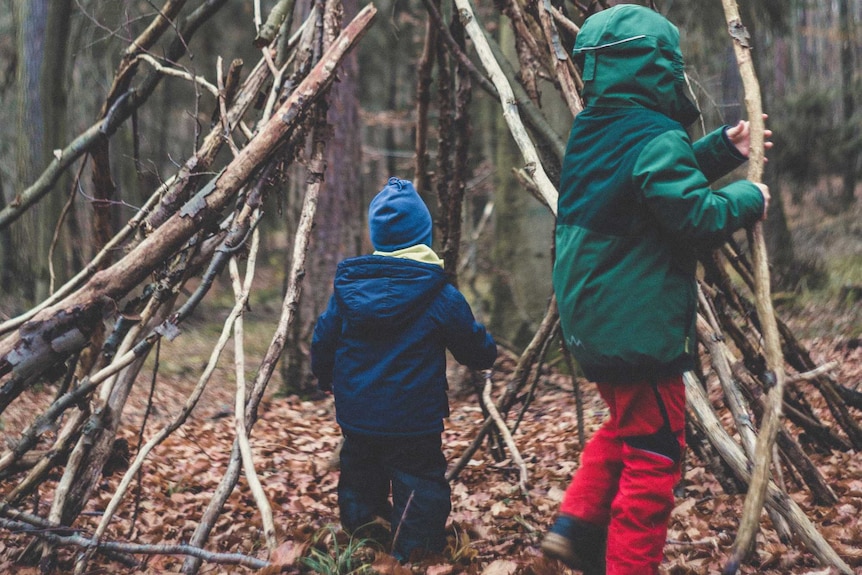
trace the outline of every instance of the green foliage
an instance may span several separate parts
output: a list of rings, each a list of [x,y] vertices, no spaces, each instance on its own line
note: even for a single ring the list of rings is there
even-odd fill
[[[299,559],[300,564],[314,573],[319,573],[325,575],[359,575],[363,574],[372,575],[374,571],[369,563],[370,559],[369,552],[374,544],[371,540],[348,536],[333,525],[326,525],[314,535],[308,555]]]
[[[783,176],[793,181],[796,185],[815,183],[820,176],[828,174],[837,165],[841,163],[841,146],[835,144],[841,141],[842,129],[836,125],[834,114],[836,98],[831,88],[811,87],[776,102],[775,108],[771,113],[770,124],[774,132],[775,147],[770,151],[770,166]]]

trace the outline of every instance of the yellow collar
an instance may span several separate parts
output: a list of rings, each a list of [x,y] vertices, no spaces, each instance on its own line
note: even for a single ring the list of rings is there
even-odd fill
[[[391,252],[374,251],[373,254],[376,255],[408,259],[424,263],[436,265],[443,267],[444,263],[431,248],[424,244],[419,244]]]

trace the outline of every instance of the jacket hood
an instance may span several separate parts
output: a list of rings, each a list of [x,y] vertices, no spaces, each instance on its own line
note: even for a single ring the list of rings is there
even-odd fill
[[[391,252],[418,244],[431,246],[433,225],[430,212],[410,181],[391,177],[384,188],[372,199],[369,206],[368,215],[370,237],[376,251]]]
[[[582,69],[584,83],[583,96],[586,105],[600,107],[643,107],[657,111],[688,127],[699,115],[698,109],[686,95],[683,57],[680,49],[678,28],[658,13],[645,7],[631,4],[615,6],[589,17],[578,34],[572,56]]]
[[[399,330],[411,322],[426,309],[447,282],[443,269],[438,265],[385,256],[369,255],[345,260],[338,265],[334,282],[334,295],[347,322],[347,330],[357,329],[364,330],[371,334],[378,333],[391,336],[393,330]]]

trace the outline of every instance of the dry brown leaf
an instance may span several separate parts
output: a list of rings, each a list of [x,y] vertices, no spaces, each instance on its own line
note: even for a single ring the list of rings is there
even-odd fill
[[[394,556],[381,553],[375,557],[372,567],[375,571],[381,575],[413,575],[410,569],[400,564],[400,563]]]
[[[440,564],[438,565],[431,565],[425,569],[425,575],[449,575],[453,573],[455,568],[452,564]]]
[[[307,542],[285,541],[279,545],[276,549],[271,552],[270,557],[270,562],[277,565],[293,565],[297,559],[303,556],[308,549],[309,543]]]
[[[517,563],[511,560],[505,559],[500,559],[492,562],[482,571],[482,575],[513,575],[516,571],[518,567]]]

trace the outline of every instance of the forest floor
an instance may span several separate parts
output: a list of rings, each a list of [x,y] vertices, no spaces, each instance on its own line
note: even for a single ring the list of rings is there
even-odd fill
[[[581,450],[572,379],[551,370],[544,372],[514,438],[528,467],[528,497],[519,492],[517,469],[509,459],[497,463],[485,448],[479,450],[452,486],[451,545],[443,555],[400,567],[381,552],[366,555],[379,573],[448,575],[456,573],[546,575],[571,572],[541,557],[539,545],[556,512]],[[232,356],[229,351],[188,423],[155,449],[145,464],[136,497],[129,496],[109,528],[107,538],[146,544],[187,542],[225,470],[234,436]],[[260,410],[251,440],[257,471],[271,504],[281,546],[275,557],[281,563],[308,552],[311,538],[338,523],[336,488],[338,473],[331,458],[341,439],[330,397],[312,401],[277,396],[275,380]],[[803,340],[816,364],[837,360],[840,365],[832,376],[843,385],[854,387],[862,382],[862,328],[859,305],[841,300],[841,285],[862,285],[862,213],[844,214],[831,223],[846,230],[838,242],[820,227],[824,222],[800,209],[793,219],[795,239],[802,250],[841,252],[849,263],[833,285],[817,294],[804,293],[783,303],[778,313]],[[728,495],[702,463],[689,451],[668,535],[663,575],[719,574],[730,551],[741,513],[744,495]],[[821,451],[810,455],[840,500],[833,508],[812,505],[808,492],[789,483],[788,490],[827,539],[858,574],[862,572],[862,458],[853,452]],[[187,398],[209,354],[225,311],[206,315],[185,327],[180,338],[162,347],[159,374],[144,434],[147,438],[171,420]],[[241,478],[206,546],[211,551],[236,552],[267,559],[261,520],[245,478]],[[755,555],[741,573],[820,575],[828,574],[799,543],[782,544],[764,516]],[[475,395],[453,395],[443,444],[449,462],[455,462],[469,445],[484,420]],[[50,401],[54,390],[47,385],[19,399],[0,417],[0,437],[10,441]],[[121,434],[135,453],[148,405],[150,381],[142,381],[130,397]],[[122,463],[105,476],[75,527],[92,531],[122,477]],[[30,539],[0,530],[0,573],[39,573],[38,567],[16,563]],[[255,312],[246,318],[246,338],[266,348],[275,308],[252,303]],[[592,384],[578,380],[584,399],[584,422],[587,438],[601,424],[606,411]],[[158,555],[146,559],[142,573],[174,573],[182,564],[182,556]],[[28,510],[46,515],[59,471],[28,504]],[[133,572],[103,560],[92,561],[87,573]],[[251,573],[252,569],[204,563],[201,573]],[[498,365],[494,397],[502,395],[505,375],[512,365]],[[811,392],[812,405],[832,421],[816,392]],[[61,566],[68,569],[74,549],[61,550]],[[14,482],[0,483],[0,497],[11,488]],[[719,391],[711,389],[715,405],[721,403]]]

